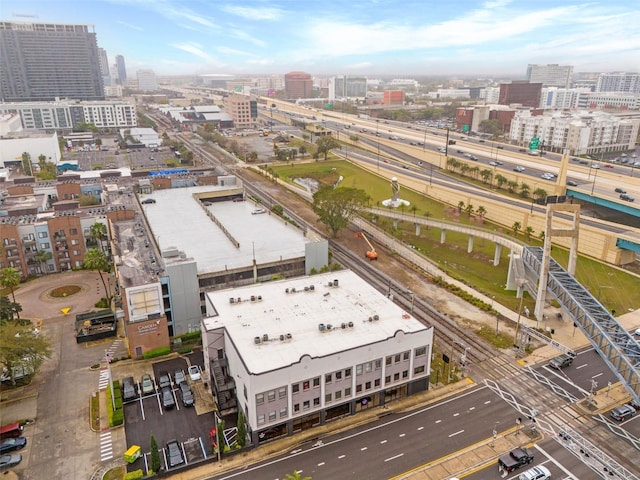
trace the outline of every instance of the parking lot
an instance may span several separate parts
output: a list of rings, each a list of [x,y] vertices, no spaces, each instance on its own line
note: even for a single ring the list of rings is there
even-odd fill
[[[185,465],[210,457],[213,453],[209,435],[210,430],[215,427],[215,420],[213,411],[201,412],[202,403],[203,379],[193,380],[189,377],[188,370],[189,364],[202,366],[203,357],[201,351],[189,355],[185,358],[179,357],[153,363],[146,373],[150,374],[154,383],[154,391],[145,395],[138,395],[134,399],[124,402],[125,427],[127,446],[140,445],[143,455],[128,467],[129,471],[140,469],[146,472],[149,467],[150,440],[152,434],[156,439],[161,455],[162,468],[169,471],[167,442],[177,440]],[[183,371],[195,396],[195,406],[185,406],[182,400],[180,389],[174,380],[177,369]],[[164,407],[159,381],[163,371],[170,377],[170,391],[175,406],[168,408]],[[138,372],[134,378],[138,394],[142,391],[140,382],[142,374]]]

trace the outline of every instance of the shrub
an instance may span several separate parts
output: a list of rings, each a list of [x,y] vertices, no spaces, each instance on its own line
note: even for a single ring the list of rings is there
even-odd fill
[[[144,476],[142,469],[140,469],[133,471],[129,472],[124,476],[124,480],[138,480],[143,478]]]
[[[185,342],[189,340],[198,339],[202,338],[201,337],[201,331],[197,330],[199,331],[190,332],[179,336],[180,339]]]
[[[177,349],[177,353],[182,354],[182,355],[185,354],[191,353],[193,350],[191,346],[187,345],[185,346],[183,346]]]
[[[160,348],[153,349],[148,351],[143,354],[143,358],[145,359],[149,359],[169,354],[171,350],[170,351],[170,347],[158,347]]]

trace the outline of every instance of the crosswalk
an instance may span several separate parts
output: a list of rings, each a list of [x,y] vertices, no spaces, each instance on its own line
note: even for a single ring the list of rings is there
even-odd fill
[[[101,390],[105,390],[109,382],[109,373],[107,369],[102,369],[99,374],[98,389]]]
[[[107,431],[100,434],[100,461],[107,461],[112,459],[114,455],[113,454],[113,447],[112,443],[111,432]]]
[[[110,347],[106,350],[106,353],[109,357],[114,358],[117,356],[116,354],[122,343],[122,339],[119,339],[114,341]]]

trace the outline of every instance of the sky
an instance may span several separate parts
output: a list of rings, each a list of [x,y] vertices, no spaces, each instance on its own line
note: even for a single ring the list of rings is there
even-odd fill
[[[151,68],[160,75],[215,74],[280,74],[301,70],[315,75],[420,76],[455,75],[524,77],[528,63],[573,65],[576,72],[640,71],[640,0],[576,0],[373,0],[161,0],[1,0],[0,18],[5,21],[28,22],[77,23],[95,25],[99,47],[106,49],[111,64],[118,53],[124,55],[129,77],[139,68]]]

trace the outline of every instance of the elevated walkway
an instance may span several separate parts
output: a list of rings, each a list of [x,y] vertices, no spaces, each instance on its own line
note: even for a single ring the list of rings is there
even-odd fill
[[[616,375],[636,402],[640,402],[640,344],[580,283],[552,258],[550,257],[546,291],[553,295],[572,319],[575,325],[583,332],[606,363]],[[543,249],[539,247],[525,247],[522,256],[523,263],[529,274],[539,277],[542,266]]]

